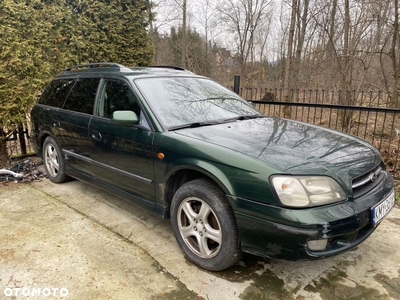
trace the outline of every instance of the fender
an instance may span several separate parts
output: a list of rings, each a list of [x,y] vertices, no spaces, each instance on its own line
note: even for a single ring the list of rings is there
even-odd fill
[[[223,190],[225,194],[233,195],[235,194],[234,189],[230,181],[226,175],[221,169],[217,167],[215,162],[211,163],[197,158],[183,158],[178,160],[171,162],[167,169],[168,170],[164,177],[164,182],[167,182],[172,175],[178,171],[183,170],[193,170],[202,173],[210,178],[217,183],[219,187]]]

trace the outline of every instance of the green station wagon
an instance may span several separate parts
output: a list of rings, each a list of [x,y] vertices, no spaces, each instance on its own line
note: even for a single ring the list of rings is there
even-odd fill
[[[253,105],[211,79],[175,67],[153,67],[129,68],[113,63],[98,63],[71,67],[55,78],[44,91],[31,113],[34,129],[33,138],[37,154],[42,157],[49,179],[59,184],[73,177],[96,186],[132,202],[163,218],[170,218],[173,232],[180,247],[187,258],[199,266],[208,270],[217,271],[230,267],[240,259],[242,252],[263,256],[293,260],[323,258],[333,256],[353,248],[365,240],[387,215],[395,204],[394,182],[387,170],[378,151],[363,140],[328,129],[284,119],[272,118],[261,114]]]

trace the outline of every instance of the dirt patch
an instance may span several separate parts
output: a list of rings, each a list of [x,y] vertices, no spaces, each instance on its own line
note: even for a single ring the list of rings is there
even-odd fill
[[[339,268],[335,268],[332,272],[328,273],[325,278],[323,278],[314,281],[310,284],[305,287],[305,290],[311,292],[315,293],[319,293],[322,299],[331,300],[346,300],[350,299],[355,300],[363,300],[390,299],[389,295],[383,295],[376,289],[371,288],[367,287],[349,279],[347,275],[344,271]],[[297,299],[305,299],[301,294]]]
[[[398,271],[399,276],[397,277],[391,278],[388,276],[384,274],[378,274],[374,276],[375,279],[383,285],[388,292],[392,297],[394,299],[400,299],[399,286],[400,288],[400,268]]]

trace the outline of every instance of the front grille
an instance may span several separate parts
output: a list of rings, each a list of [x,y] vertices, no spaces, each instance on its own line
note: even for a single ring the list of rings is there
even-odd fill
[[[352,184],[353,194],[354,199],[360,197],[376,187],[384,178],[385,174],[384,166],[382,165],[378,165],[377,167],[363,175],[358,177],[354,179]]]

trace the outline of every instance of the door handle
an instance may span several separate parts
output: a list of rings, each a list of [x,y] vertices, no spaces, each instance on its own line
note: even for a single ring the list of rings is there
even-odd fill
[[[100,132],[96,132],[92,131],[90,134],[92,139],[96,141],[100,141],[102,140],[102,136]]]

